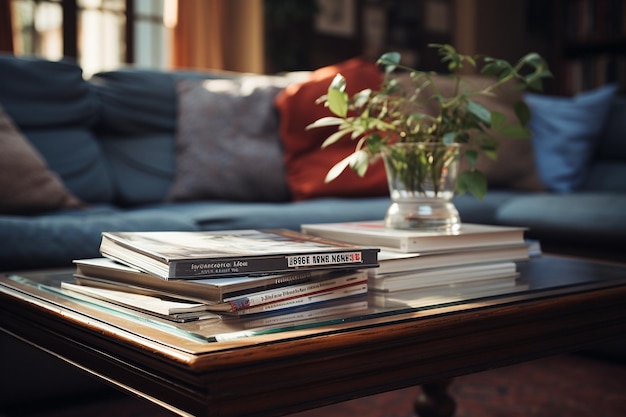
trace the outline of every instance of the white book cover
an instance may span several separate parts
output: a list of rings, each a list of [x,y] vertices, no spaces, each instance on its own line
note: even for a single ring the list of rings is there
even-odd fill
[[[369,221],[330,223],[306,224],[301,225],[302,232],[311,235],[359,245],[372,245],[403,252],[430,252],[493,246],[523,244],[526,228],[518,227],[463,223],[458,231],[446,232],[387,229],[382,220]]]
[[[384,308],[401,308],[408,307],[415,308],[456,302],[508,294],[514,294],[528,289],[528,284],[522,282],[518,282],[517,276],[505,277],[458,284],[452,284],[419,289],[402,291],[387,293],[388,292],[370,291],[370,298],[373,306]]]
[[[207,305],[205,304],[186,300],[144,295],[140,294],[84,286],[65,282],[61,282],[61,288],[78,294],[83,294],[91,297],[131,308],[137,308],[144,311],[148,311],[162,315],[171,315],[184,313],[201,312],[207,311]]]
[[[389,274],[406,273],[428,269],[459,266],[465,266],[479,264],[512,261],[521,261],[529,259],[530,255],[530,250],[527,244],[520,245],[474,248],[453,251],[425,253],[406,253],[387,250],[381,250],[378,255],[379,261],[379,267],[368,270],[368,276],[384,276]]]
[[[470,282],[484,281],[490,279],[512,277],[517,276],[517,268],[515,262],[500,262],[496,263],[490,263],[460,266],[435,268],[376,277],[370,277],[368,283],[370,289],[387,292],[394,292],[415,289],[427,289],[431,287],[454,284],[460,284]]]

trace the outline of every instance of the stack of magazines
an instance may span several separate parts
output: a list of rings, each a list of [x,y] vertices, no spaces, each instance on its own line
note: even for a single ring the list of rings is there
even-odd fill
[[[164,319],[181,322],[206,319],[224,315],[251,318],[271,313],[290,314],[284,317],[303,317],[297,310],[307,308],[306,317],[332,312],[336,313],[340,308],[353,309],[357,306],[367,308],[368,275],[366,270],[378,267],[378,248],[345,243],[286,230],[235,230],[210,232],[103,232],[100,250],[101,258],[75,260],[75,282],[61,284],[64,293],[80,300],[132,314],[150,314]]]

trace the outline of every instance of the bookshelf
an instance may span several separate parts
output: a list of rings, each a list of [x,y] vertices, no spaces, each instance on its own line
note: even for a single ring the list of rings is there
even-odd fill
[[[619,83],[621,92],[626,91],[626,0],[557,0],[556,21],[557,30],[556,45],[560,94],[571,95],[613,82]]]

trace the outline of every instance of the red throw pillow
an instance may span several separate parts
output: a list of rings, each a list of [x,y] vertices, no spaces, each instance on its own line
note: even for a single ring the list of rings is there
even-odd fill
[[[324,183],[324,179],[330,168],[354,151],[356,143],[348,138],[344,138],[322,150],[321,145],[326,138],[336,130],[332,127],[306,130],[306,126],[323,116],[332,116],[331,111],[322,104],[316,104],[316,100],[326,93],[331,82],[338,72],[347,79],[347,92],[352,95],[366,88],[378,89],[382,80],[382,73],[374,63],[356,57],[344,62],[315,70],[307,81],[288,86],[276,98],[275,102],[280,114],[280,134],[284,150],[287,180],[294,200],[303,200],[320,197],[347,197],[380,196],[388,195],[388,186],[382,160],[370,166],[365,177],[360,177],[348,168],[340,176],[330,183]]]

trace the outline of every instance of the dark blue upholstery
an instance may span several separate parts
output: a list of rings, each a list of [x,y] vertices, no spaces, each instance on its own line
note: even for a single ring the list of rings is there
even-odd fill
[[[0,271],[69,265],[73,259],[98,255],[100,232],[107,230],[206,230],[279,227],[297,229],[303,223],[361,220],[382,218],[389,203],[389,198],[322,199],[300,202],[266,201],[240,202],[205,200],[172,203],[164,201],[176,172],[175,161],[177,122],[176,82],[182,79],[231,78],[237,75],[211,72],[167,72],[128,68],[100,73],[87,80],[83,79],[81,70],[73,61],[50,62],[35,58],[21,58],[0,54],[0,103],[30,141],[44,157],[50,168],[58,173],[69,189],[88,204],[86,208],[35,215],[0,215]],[[553,244],[581,252],[620,252],[626,241],[626,99],[619,97],[612,103],[607,123],[597,144],[583,189],[567,194],[532,192],[507,189],[490,190],[482,202],[464,194],[453,199],[464,222],[519,225],[529,227],[529,237],[540,238],[542,246],[552,248]]]
[[[82,78],[82,70],[75,62],[68,60],[53,62],[34,57],[16,58],[10,55],[0,55],[0,102],[7,113],[23,133],[44,157],[51,169],[60,175],[67,187],[77,196],[85,202],[111,202],[114,195],[113,183],[99,144],[93,131],[93,126],[99,116],[100,102],[87,82]]]

